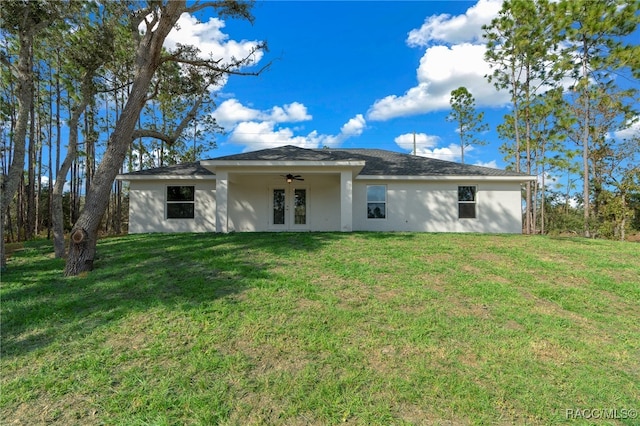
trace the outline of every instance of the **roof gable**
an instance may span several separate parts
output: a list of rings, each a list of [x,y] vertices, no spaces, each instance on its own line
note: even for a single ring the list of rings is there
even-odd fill
[[[355,161],[364,162],[364,168],[360,171],[359,176],[420,177],[463,177],[506,177],[530,179],[528,175],[512,171],[465,164],[379,149],[358,149],[336,148],[309,149],[289,145],[280,147],[218,157],[203,162],[217,161],[241,163],[245,161],[249,163],[262,162],[282,162],[286,161],[305,162],[324,162]],[[141,178],[148,177],[152,178],[171,177],[185,178],[194,177],[212,177],[216,175],[205,167],[199,162],[163,167],[133,172],[119,176],[120,179]]]
[[[307,149],[289,145],[280,147],[247,152],[243,153],[219,157],[211,159],[217,161],[332,161],[335,159],[327,154],[326,150],[318,149]]]

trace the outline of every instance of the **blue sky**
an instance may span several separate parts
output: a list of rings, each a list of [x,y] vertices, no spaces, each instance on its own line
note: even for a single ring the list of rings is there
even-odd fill
[[[206,158],[289,144],[311,148],[326,146],[337,147],[378,148],[411,153],[415,131],[418,154],[453,161],[461,161],[456,124],[448,122],[450,91],[460,86],[466,86],[475,98],[478,111],[483,111],[491,129],[481,137],[489,144],[465,150],[465,163],[504,168],[506,164],[498,149],[502,143],[495,130],[507,110],[508,94],[499,92],[484,78],[490,69],[483,59],[485,48],[481,35],[481,26],[490,22],[500,8],[500,0],[480,0],[471,2],[463,1],[258,1],[253,11],[255,23],[198,16],[200,24],[192,17],[184,16],[165,44],[169,48],[177,42],[196,44],[202,51],[224,56],[241,56],[260,40],[268,42],[269,51],[257,56],[255,70],[271,61],[271,66],[258,77],[231,77],[216,91],[218,107],[213,114],[228,133],[217,137],[218,148],[205,154]]]

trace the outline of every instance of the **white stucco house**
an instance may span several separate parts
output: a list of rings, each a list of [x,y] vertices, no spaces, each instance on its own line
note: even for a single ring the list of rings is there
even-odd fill
[[[515,172],[457,163],[377,149],[307,149],[291,146],[284,146],[178,165],[145,170],[119,175],[117,179],[129,182],[129,233],[172,232],[333,231],[394,231],[439,232],[522,233],[521,185],[535,177]]]

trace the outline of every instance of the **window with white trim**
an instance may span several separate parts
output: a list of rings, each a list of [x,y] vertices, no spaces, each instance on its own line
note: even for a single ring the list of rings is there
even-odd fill
[[[167,186],[166,209],[166,214],[168,219],[193,219],[195,216],[195,186]]]
[[[387,194],[386,185],[367,185],[367,218],[372,219],[385,219],[386,217]]]
[[[458,186],[458,215],[460,219],[466,218],[470,218],[472,219],[476,218],[476,200],[477,186]]]

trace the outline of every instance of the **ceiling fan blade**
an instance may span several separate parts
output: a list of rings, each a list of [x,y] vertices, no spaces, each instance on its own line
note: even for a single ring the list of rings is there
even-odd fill
[[[285,178],[288,182],[291,182],[293,180],[305,181],[304,180],[301,176],[302,175],[285,174],[287,175],[279,175]]]

